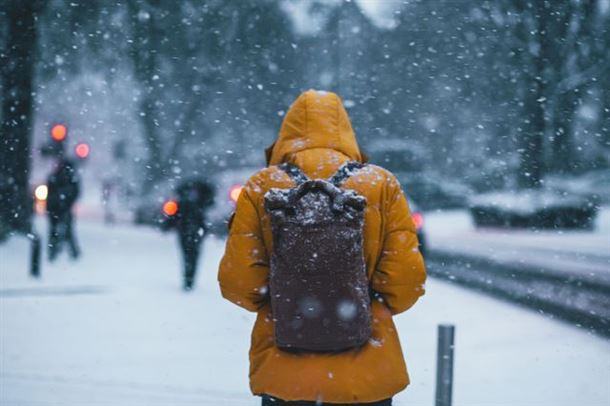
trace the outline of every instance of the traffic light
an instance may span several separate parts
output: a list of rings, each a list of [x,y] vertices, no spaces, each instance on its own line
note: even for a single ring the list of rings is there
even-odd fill
[[[57,142],[61,142],[65,140],[67,136],[67,127],[63,124],[56,124],[51,127],[50,133],[53,140]]]
[[[43,184],[41,184],[35,188],[35,192],[34,193],[36,200],[43,201],[47,200],[48,193],[48,189],[47,185]]]
[[[164,203],[162,210],[165,215],[170,217],[175,215],[178,211],[178,203],[174,200],[169,200]]]
[[[76,154],[78,158],[83,159],[87,158],[89,155],[90,151],[90,147],[87,143],[81,142],[82,143],[78,143],[75,147],[75,154]]]
[[[36,187],[34,191],[34,209],[37,214],[41,215],[45,213],[46,209],[46,203],[48,195],[48,188],[46,184],[41,184]]]

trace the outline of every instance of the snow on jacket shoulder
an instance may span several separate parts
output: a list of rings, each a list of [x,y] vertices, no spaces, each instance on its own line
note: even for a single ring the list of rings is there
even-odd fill
[[[399,339],[391,316],[410,308],[424,292],[425,269],[407,201],[395,177],[383,168],[369,164],[348,178],[342,187],[354,190],[367,198],[364,232],[364,255],[371,287],[384,299],[372,303],[373,331],[370,341],[361,348],[334,354],[295,354],[281,351],[274,345],[272,320],[268,298],[269,259],[272,247],[271,225],[263,206],[264,194],[271,188],[293,188],[294,182],[276,166],[284,161],[296,164],[311,178],[329,178],[346,160],[364,161],[347,115],[338,96],[326,92],[308,91],[301,95],[291,107],[283,122],[278,139],[268,157],[270,166],[250,178],[239,198],[219,272],[219,281],[223,297],[259,315],[252,333],[250,383],[253,393],[270,395],[286,400],[320,400],[333,403],[371,402],[391,397],[406,387],[409,381]]]

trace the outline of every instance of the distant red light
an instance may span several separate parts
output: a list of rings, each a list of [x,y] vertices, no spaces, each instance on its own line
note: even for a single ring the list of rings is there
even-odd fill
[[[163,213],[168,216],[174,216],[178,211],[178,205],[176,201],[172,200],[169,200],[163,204]]]
[[[88,144],[84,143],[79,143],[75,148],[75,152],[78,157],[82,159],[83,159],[87,158],[90,152],[90,148]]]
[[[64,141],[67,135],[67,128],[65,125],[61,124],[55,124],[51,129],[51,136],[55,141],[59,142]]]
[[[417,230],[421,229],[423,226],[424,220],[423,216],[420,212],[416,212],[412,214],[412,219],[414,223]]]
[[[238,184],[236,184],[231,187],[229,191],[229,197],[232,202],[236,203],[242,191],[243,187],[242,185]]]

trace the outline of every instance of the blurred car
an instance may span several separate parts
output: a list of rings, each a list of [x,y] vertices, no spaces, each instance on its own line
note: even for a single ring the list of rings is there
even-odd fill
[[[223,235],[227,234],[227,223],[230,216],[234,209],[236,201],[242,186],[250,176],[260,169],[255,167],[243,167],[245,168],[229,169],[216,173],[207,180],[213,184],[215,190],[214,203],[207,212],[208,232],[212,234]],[[147,225],[155,227],[160,227],[167,218],[163,208],[166,203],[175,199],[174,192],[175,186],[170,182],[166,182],[156,186],[154,195],[147,197],[145,201],[139,203],[134,210],[134,224]]]
[[[151,201],[141,202],[135,206],[133,220],[136,225],[145,225],[157,227],[160,227],[165,219],[162,208],[166,201],[161,198],[155,198]]]
[[[387,139],[382,142],[376,142],[366,146],[365,151],[369,156],[370,162],[386,169],[395,174],[400,173],[414,173],[422,171],[425,165],[424,157],[428,155],[427,150],[422,146],[413,140],[397,139]]]
[[[425,257],[427,252],[427,243],[425,234],[424,229],[424,217],[423,213],[419,208],[413,201],[412,199],[408,199],[411,212],[411,216],[416,228],[417,235],[419,243],[419,249],[422,255]]]
[[[212,234],[221,235],[226,235],[228,232],[227,224],[229,219],[235,208],[236,203],[242,188],[246,181],[255,173],[261,169],[257,167],[243,167],[235,169],[228,169],[218,173],[215,177],[214,181],[216,189],[216,194],[214,204],[208,212],[209,229]]]
[[[420,202],[422,208],[426,210],[462,208],[467,207],[468,203],[468,197],[474,193],[470,187],[461,183],[455,181],[444,179],[431,173],[413,173],[397,172],[395,174],[405,192],[410,197]]]
[[[426,170],[425,156],[429,155],[428,150],[415,141],[404,139],[389,139],[367,146],[366,150],[369,154],[371,163],[377,164],[393,173],[397,178],[408,196],[418,201],[423,209],[428,210],[442,208],[453,208],[466,207],[468,196],[472,194],[471,188],[456,180],[447,179],[434,173],[434,171]]]

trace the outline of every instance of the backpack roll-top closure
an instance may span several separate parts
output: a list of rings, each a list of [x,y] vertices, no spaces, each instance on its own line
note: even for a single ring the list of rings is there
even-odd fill
[[[297,203],[302,197],[308,193],[318,191],[322,192],[330,198],[330,207],[335,214],[344,214],[348,215],[354,211],[362,212],[366,206],[366,198],[351,191],[345,191],[324,180],[308,180],[292,189],[272,189],[265,195],[265,209],[269,212],[273,212],[279,210],[287,211],[292,213],[296,208]]]

